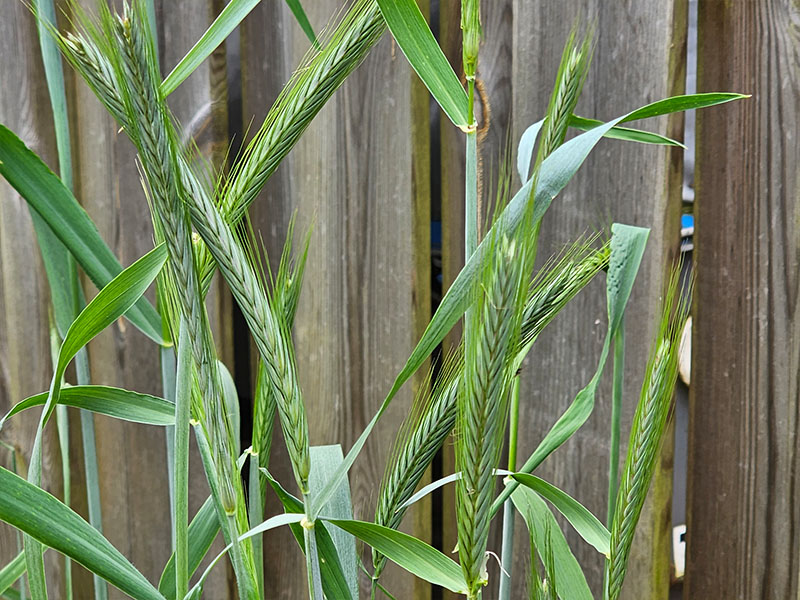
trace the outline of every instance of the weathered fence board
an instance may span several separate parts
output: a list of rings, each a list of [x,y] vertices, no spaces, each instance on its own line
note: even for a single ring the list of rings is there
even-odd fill
[[[279,256],[289,214],[297,208],[299,234],[314,224],[303,292],[294,329],[299,377],[308,413],[312,444],[341,443],[346,451],[371,418],[417,340],[429,314],[429,179],[427,133],[427,103],[404,57],[387,36],[370,53],[369,57],[328,103],[273,178],[251,212],[274,261]],[[286,8],[263,2],[246,21],[243,31],[243,112],[245,125],[256,114],[256,126],[310,45]],[[350,479],[356,517],[371,519],[391,441],[411,401],[410,387],[396,398],[353,468]],[[299,553],[265,551],[269,584],[283,598],[303,597],[306,586]],[[382,582],[401,597],[410,597],[415,586],[423,598],[428,587],[390,565]],[[317,32],[341,9],[338,0],[304,4]],[[416,534],[425,537],[430,527],[429,509],[424,503],[408,516]],[[272,541],[265,548],[276,548]]]
[[[12,406],[26,397],[47,389],[52,375],[48,329],[49,291],[27,204],[5,181],[0,180],[0,310],[0,413],[5,413]],[[4,15],[0,22],[0,55],[7,58],[0,62],[0,78],[4,90],[0,95],[0,121],[15,132],[54,169],[58,167],[50,106],[39,47],[37,29],[29,9],[22,3],[12,2],[4,6]],[[8,422],[2,432],[2,441],[19,447],[27,464],[39,419],[38,411],[29,411]],[[45,434],[43,488],[59,496],[62,492],[61,462],[55,426],[51,426]],[[54,597],[63,594],[63,559],[50,552],[46,559],[48,589]],[[0,524],[0,564],[4,565],[17,554],[17,538],[13,529]],[[0,448],[0,465],[12,469],[11,454]]]
[[[780,599],[797,597],[800,565],[798,451],[800,444],[798,413],[798,373],[800,369],[800,331],[798,327],[798,258],[800,202],[797,131],[800,124],[800,40],[796,26],[800,13],[796,3],[756,1],[739,3],[700,2],[698,27],[698,91],[730,90],[754,94],[752,99],[698,114],[696,265],[698,276],[695,304],[689,450],[688,546],[685,598]]]

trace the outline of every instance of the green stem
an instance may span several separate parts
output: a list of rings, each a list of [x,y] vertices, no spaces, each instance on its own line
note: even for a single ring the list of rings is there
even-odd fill
[[[512,501],[509,499],[504,502],[503,512],[501,558],[501,569],[498,596],[498,600],[509,600],[511,596],[511,580],[513,561],[513,552],[515,509]],[[508,471],[516,471],[517,446],[519,414],[520,378],[517,374],[513,379],[510,409],[508,464]]]
[[[180,339],[178,347],[178,357],[176,395],[174,436],[174,463],[173,467],[174,509],[173,521],[175,550],[176,598],[183,598],[188,590],[189,571],[188,548],[188,477],[189,455],[189,429],[192,381],[192,357],[188,329],[182,318],[180,328]]]
[[[309,496],[304,493],[304,504],[306,512],[306,518],[301,522],[304,532],[306,563],[307,574],[310,600],[324,600],[322,587],[318,553],[314,522],[308,521],[308,516],[310,513],[310,505]]]
[[[161,346],[160,351],[162,390],[165,399],[175,405],[176,387],[176,357],[173,348]],[[175,435],[174,426],[166,426],[165,432],[168,478],[168,486],[170,505],[170,517],[173,518],[175,513],[174,482],[174,445]],[[175,551],[175,523],[171,522],[172,541],[172,550]],[[163,320],[164,311],[160,311]]]
[[[619,483],[620,436],[624,367],[624,347],[625,343],[624,328],[624,321],[622,321],[614,337],[613,376],[611,425],[610,440],[610,449],[608,487],[608,499],[607,526],[611,528],[614,514]]]
[[[63,501],[66,506],[71,506],[71,473],[69,457],[69,418],[67,407],[59,404],[56,408],[56,419],[62,467],[63,487]],[[72,577],[71,560],[65,556],[65,599],[71,600],[72,596]]]
[[[260,465],[260,456],[257,454],[251,454],[249,461],[248,509],[250,527],[253,528],[259,524],[264,520],[263,514],[264,508],[264,491],[262,487],[259,469]],[[253,537],[252,541],[257,580],[262,600],[265,596],[264,581],[263,546],[263,535],[260,534]]]

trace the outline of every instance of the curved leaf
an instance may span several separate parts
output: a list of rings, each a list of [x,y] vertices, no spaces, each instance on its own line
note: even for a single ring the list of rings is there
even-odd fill
[[[460,565],[428,544],[407,534],[377,524],[354,520],[327,519],[323,517],[324,520],[330,522],[360,539],[403,568],[416,576],[435,585],[439,585],[455,593],[465,594],[467,587]]]
[[[525,521],[529,531],[539,551],[547,546],[548,538],[546,532],[550,532],[549,541],[551,545],[554,565],[556,572],[556,590],[561,600],[593,600],[592,594],[580,565],[571,550],[561,529],[551,511],[539,495],[523,486],[518,488],[511,496],[514,505]]]
[[[372,430],[399,390],[419,368],[469,307],[471,300],[471,291],[479,274],[490,240],[497,239],[501,233],[513,234],[524,217],[533,182],[529,180],[507,205],[489,232],[452,283],[424,332],[376,413],[348,452],[342,464],[318,497],[313,500],[311,512],[315,519],[321,508],[342,480],[360,452]],[[592,150],[610,129],[622,122],[629,120],[718,104],[745,97],[739,94],[697,94],[658,101],[617,118],[567,141],[546,158],[540,166],[534,198],[535,203],[533,221],[538,222],[548,209],[552,201],[570,181]]]
[[[95,285],[101,289],[123,270],[120,263],[105,243],[88,215],[61,180],[9,129],[0,124],[0,173],[42,218],[63,244],[72,254]],[[142,298],[127,311],[126,318],[148,337],[157,343],[164,345],[160,316],[146,299]]]
[[[407,59],[443,110],[454,124],[462,129],[468,127],[468,98],[463,87],[433,35],[415,0],[376,0],[395,40]]]
[[[80,516],[50,494],[0,466],[0,519],[47,546],[52,548],[71,558],[137,600],[164,600],[162,596],[132,564],[104,537]]]
[[[616,126],[609,130],[605,137],[625,141],[629,141],[647,144],[677,146],[686,149],[685,145],[668,137],[654,133],[636,129]],[[578,116],[573,114],[569,120],[569,126],[583,131],[587,131],[604,123],[598,120]]]
[[[82,409],[127,421],[151,425],[164,426],[174,424],[174,405],[162,398],[118,388],[96,385],[87,385],[83,386],[71,386],[62,388],[59,395],[58,404]],[[49,392],[44,392],[27,398],[14,406],[0,422],[0,430],[7,419],[27,409],[45,404]]]
[[[258,4],[260,0],[232,0],[220,13],[216,19],[190,50],[179,62],[164,80],[160,86],[160,90],[164,97],[168,96],[186,79],[191,75],[194,71],[230,34],[253,9]]]
[[[576,500],[555,486],[535,476],[523,473],[516,473],[511,476],[520,483],[534,491],[554,505],[570,523],[586,542],[593,546],[596,550],[607,557],[610,552],[610,533],[602,523],[587,509]]]

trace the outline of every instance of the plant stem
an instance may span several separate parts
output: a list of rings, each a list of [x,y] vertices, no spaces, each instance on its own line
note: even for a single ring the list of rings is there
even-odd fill
[[[308,495],[304,493],[304,504],[306,512],[306,517],[301,523],[304,533],[306,564],[310,600],[323,600],[324,596],[322,588],[321,577],[314,522],[308,520],[308,516],[310,512],[310,500]]]
[[[177,378],[175,406],[173,485],[174,491],[173,535],[175,543],[176,598],[183,598],[188,590],[189,569],[188,564],[188,502],[189,428],[192,384],[192,356],[188,328],[184,319],[181,318],[178,352]]]
[[[260,454],[252,453],[249,458],[248,512],[249,516],[250,526],[252,529],[263,521],[264,501],[264,497],[259,470],[260,464]],[[262,600],[265,596],[264,581],[263,546],[263,535],[260,534],[253,537],[252,543],[255,565],[256,576]]]
[[[613,374],[612,402],[608,488],[608,498],[607,527],[611,527],[614,515],[619,483],[619,466],[620,444],[621,415],[624,371],[624,349],[625,341],[623,320],[620,325],[614,339]]]
[[[511,596],[511,579],[513,564],[513,549],[515,514],[515,508],[510,498],[504,502],[503,512],[501,558],[501,569],[498,596],[498,600],[509,600]],[[512,395],[510,409],[508,463],[508,471],[516,472],[516,462],[519,414],[520,378],[517,374],[513,379]]]
[[[304,526],[304,534],[306,550],[306,558],[310,600],[322,600],[324,597],[321,582],[321,577],[314,524],[312,522],[310,526]]]
[[[176,356],[173,348],[161,346],[160,353],[162,388],[163,396],[168,401],[175,404],[176,388]],[[168,478],[168,486],[170,506],[170,518],[174,519],[175,509],[174,478],[174,447],[175,435],[174,426],[165,426],[165,432]],[[175,551],[175,521],[171,522],[172,544],[172,550]],[[165,323],[164,311],[160,310],[162,319]]]
[[[69,418],[67,407],[59,404],[56,408],[56,419],[62,467],[63,487],[63,501],[66,506],[71,506],[71,474],[69,456]],[[72,567],[70,557],[64,557],[65,577],[65,599],[72,600]]]

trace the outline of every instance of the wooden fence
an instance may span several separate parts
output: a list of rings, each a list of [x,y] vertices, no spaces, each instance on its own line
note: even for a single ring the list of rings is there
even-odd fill
[[[800,35],[800,8],[790,0],[699,1],[698,89],[753,93],[752,99],[698,114],[693,386],[690,401],[687,563],[684,598],[783,599],[800,595],[800,436],[798,288],[800,201]],[[309,263],[295,330],[298,365],[314,443],[351,445],[374,412],[431,315],[430,211],[441,204],[443,285],[452,281],[463,262],[463,138],[432,106],[401,52],[387,35],[326,106],[267,186],[250,213],[273,261],[279,254],[289,218],[296,209],[300,232],[314,224]],[[577,18],[594,22],[599,35],[579,112],[607,119],[645,103],[683,91],[685,81],[687,1],[493,0],[483,2],[483,41],[478,75],[484,90],[478,110],[485,131],[479,146],[486,183],[507,144],[544,113],[564,41]],[[600,145],[545,218],[540,248],[542,260],[579,235],[618,221],[653,228],[627,319],[624,424],[630,422],[650,344],[665,268],[678,254],[683,156],[679,150],[606,141]],[[309,46],[283,1],[262,1],[240,27],[240,58],[221,47],[169,100],[214,165],[223,167],[231,133],[259,123]],[[96,417],[105,535],[153,581],[169,555],[164,431]],[[0,411],[48,386],[50,374],[47,316],[49,295],[26,204],[0,181]],[[127,265],[150,248],[152,232],[131,145],[80,81],[67,71],[77,195],[122,263]],[[544,333],[525,364],[520,453],[527,456],[594,370],[605,329],[604,287],[596,281]],[[51,116],[34,21],[23,2],[4,0],[0,31],[0,119],[56,169],[57,165]],[[667,599],[671,576],[672,442],[668,435],[637,539],[623,597],[630,599]],[[606,513],[610,381],[605,378],[594,414],[581,431],[542,466],[541,475],[582,501],[598,516]],[[120,321],[90,345],[92,381],[160,394],[158,358],[146,338]],[[167,72],[220,11],[224,0],[158,0],[161,70]],[[389,446],[414,393],[410,385],[382,421],[350,475],[357,517],[370,519]],[[210,295],[209,312],[223,360],[235,372],[246,415],[252,372],[246,334],[222,283]],[[278,532],[267,540],[267,588],[277,598],[304,598],[305,578],[290,535]],[[441,512],[422,502],[409,517],[408,530],[453,549],[452,495],[444,492]],[[454,66],[460,63],[459,1],[421,2]],[[71,426],[72,498],[77,511],[86,513],[78,417]],[[13,420],[0,434],[27,458],[37,418],[32,414]],[[63,493],[57,436],[51,426],[46,443],[44,485],[58,496]],[[600,590],[603,560],[567,528],[568,537],[596,593]],[[440,597],[398,569],[387,573],[386,586],[400,598]],[[338,11],[342,0],[304,2],[318,32]],[[232,574],[220,565],[206,591],[210,599],[234,598]],[[63,563],[51,553],[46,560],[52,598],[63,594]],[[208,493],[195,455],[190,510],[197,509]],[[15,533],[0,528],[0,566],[16,553]],[[655,120],[655,131],[681,138],[683,117]],[[88,597],[92,578],[75,567],[77,598]],[[527,568],[527,537],[518,527],[518,570]],[[279,452],[275,473],[284,480],[291,471]],[[0,449],[0,463],[11,466],[11,453]],[[524,597],[523,577],[512,597]],[[444,470],[453,467],[445,451]]]

